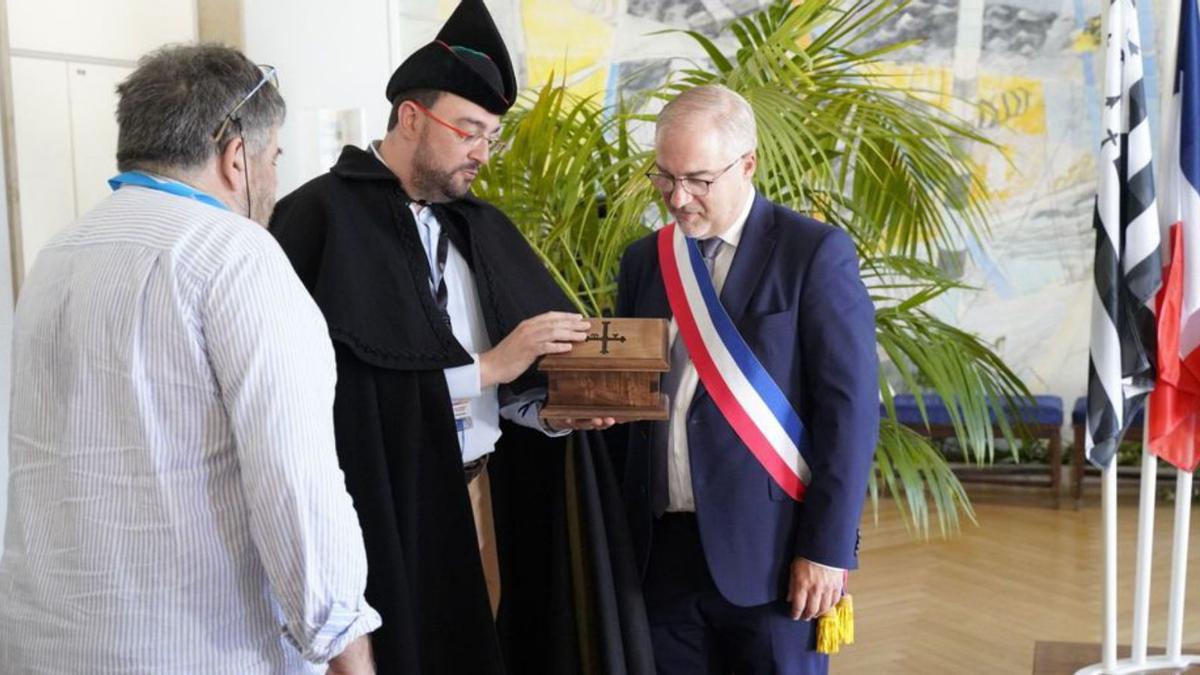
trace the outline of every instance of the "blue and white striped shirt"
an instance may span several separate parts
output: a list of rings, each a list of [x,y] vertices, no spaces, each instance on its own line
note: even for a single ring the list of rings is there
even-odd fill
[[[44,248],[23,287],[15,318],[8,519],[0,572],[0,670],[21,673],[316,673],[351,640],[379,626],[380,618],[364,599],[366,564],[360,527],[335,456],[332,411],[336,372],[326,324],[281,250],[265,230],[243,217],[196,201],[141,187],[125,186]]]

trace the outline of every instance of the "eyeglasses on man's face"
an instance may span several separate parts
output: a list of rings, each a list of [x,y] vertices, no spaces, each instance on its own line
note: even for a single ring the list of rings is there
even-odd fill
[[[488,150],[495,150],[502,140],[499,136],[491,136],[481,133],[472,133],[464,130],[442,119],[417,101],[410,101],[414,106],[430,119],[453,132],[464,146],[477,147],[480,142],[486,143]]]
[[[256,85],[226,114],[221,123],[213,134],[212,138],[216,143],[220,141],[229,127],[237,119],[237,114],[262,87],[269,83],[278,91],[279,83],[276,68],[270,65],[257,65],[263,75]]]
[[[705,179],[693,177],[675,177],[665,173],[649,172],[645,174],[655,188],[665,195],[673,194],[676,183],[684,191],[693,196],[704,196],[708,194],[712,185],[740,161],[750,153],[744,153],[718,172],[710,179]]]

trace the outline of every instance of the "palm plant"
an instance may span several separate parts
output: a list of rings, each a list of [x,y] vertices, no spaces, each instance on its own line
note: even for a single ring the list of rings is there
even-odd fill
[[[768,198],[845,229],[855,240],[862,262],[861,273],[877,307],[877,337],[881,358],[899,386],[916,393],[923,382],[945,402],[960,443],[977,462],[991,461],[994,449],[990,408],[1010,445],[1014,435],[1003,411],[1029,395],[1020,381],[984,342],[937,319],[927,306],[945,293],[962,287],[932,265],[934,252],[964,237],[986,235],[986,188],[971,170],[969,144],[991,145],[987,139],[914,94],[895,87],[879,72],[880,59],[908,44],[857,52],[853,45],[901,10],[903,6],[859,0],[845,6],[837,0],[779,1],[730,25],[738,47],[728,55],[703,34],[687,32],[708,56],[712,65],[691,63],[647,97],[667,99],[688,88],[717,82],[743,94],[753,107],[759,127],[757,188]],[[553,80],[524,96],[521,106],[505,121],[506,149],[481,173],[476,192],[508,212],[581,311],[597,316],[612,311],[618,260],[624,248],[667,214],[643,175],[652,163],[651,152],[634,141],[635,131],[649,120],[636,112],[644,101],[626,101],[610,110],[591,97],[578,97]],[[891,383],[881,374],[881,398],[886,408],[869,492],[877,512],[881,488],[894,499],[913,532],[928,537],[933,515],[943,536],[959,527],[961,517],[974,518],[967,496],[939,451],[924,437],[897,423]]]

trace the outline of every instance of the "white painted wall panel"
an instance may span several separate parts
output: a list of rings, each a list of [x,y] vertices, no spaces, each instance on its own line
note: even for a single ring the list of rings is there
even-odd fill
[[[71,125],[73,142],[75,199],[77,217],[88,211],[111,192],[106,180],[116,174],[116,154],[118,131],[115,116],[117,101],[116,86],[132,72],[133,68],[88,64],[69,63],[67,69],[71,107]]]
[[[12,60],[12,83],[22,241],[25,270],[31,268],[37,253],[54,234],[74,221],[76,213],[74,160],[73,156],[71,112],[66,62],[14,56]]]

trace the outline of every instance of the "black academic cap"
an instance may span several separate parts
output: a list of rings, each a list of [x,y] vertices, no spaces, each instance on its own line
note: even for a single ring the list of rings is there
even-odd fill
[[[387,99],[392,102],[404,91],[416,89],[429,89],[445,91],[461,96],[496,114],[502,114],[510,108],[516,96],[516,82],[510,58],[498,29],[482,0],[462,0],[434,40],[416,51],[399,66],[390,79],[386,91]]]

